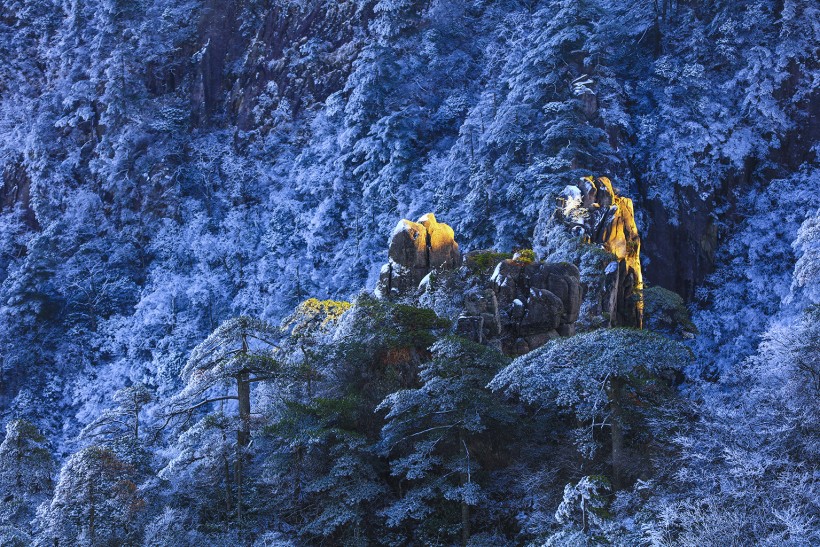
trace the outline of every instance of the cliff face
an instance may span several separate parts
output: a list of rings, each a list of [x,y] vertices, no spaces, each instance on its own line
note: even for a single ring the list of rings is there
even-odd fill
[[[643,242],[644,250],[650,261],[646,268],[646,276],[648,281],[678,293],[690,302],[694,297],[696,289],[715,268],[716,254],[719,242],[718,220],[709,204],[701,201],[694,191],[688,191],[686,202],[691,204],[686,213],[673,222],[664,202],[659,200],[648,200],[643,203],[650,226]]]
[[[369,12],[353,2],[327,2],[321,1],[273,3],[267,10],[264,5],[244,1],[227,3],[209,0],[191,15],[198,17],[196,35],[188,53],[194,61],[188,74],[173,74],[168,77],[182,84],[191,83],[189,95],[196,125],[235,125],[240,130],[249,131],[270,125],[274,120],[259,116],[286,102],[289,116],[299,116],[303,110],[324,102],[329,95],[343,88],[359,50]]]
[[[604,318],[603,322],[585,318],[586,327],[607,326],[643,327],[643,280],[640,251],[641,241],[635,221],[634,205],[631,199],[617,194],[609,178],[588,176],[581,179],[579,184],[567,186],[561,193],[551,222],[557,228],[547,237],[562,240],[550,242],[558,247],[573,240],[580,242],[581,247],[599,248],[603,260],[586,267],[599,282],[582,284],[580,269],[570,262],[538,262],[531,250],[519,251],[509,259],[491,251],[474,251],[467,253],[463,267],[461,254],[452,227],[438,222],[431,212],[416,221],[400,220],[390,236],[387,264],[382,267],[376,294],[383,298],[416,300],[431,290],[432,285],[450,285],[445,298],[452,300],[456,291],[464,294],[455,297],[463,302],[456,320],[458,333],[477,342],[495,344],[507,354],[519,355],[539,347],[551,339],[575,334],[583,300],[587,302],[586,315]],[[476,266],[481,260],[487,262],[481,267]],[[460,277],[460,284],[451,282]]]

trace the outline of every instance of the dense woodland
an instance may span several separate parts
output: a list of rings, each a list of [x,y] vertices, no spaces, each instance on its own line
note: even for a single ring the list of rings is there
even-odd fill
[[[0,495],[0,546],[538,545],[807,546],[820,544],[820,213],[816,198],[820,172],[820,8],[811,0],[4,0],[0,5]],[[533,251],[537,260],[575,262],[587,287],[599,273],[596,248],[555,227],[557,193],[589,174],[609,176],[621,194],[632,197],[643,244],[644,330],[579,323],[578,332],[516,357],[454,335],[454,313],[465,294],[445,289],[423,298],[381,299],[372,295],[395,223],[432,211],[453,227],[462,250]],[[460,275],[487,275],[498,257],[490,251]]]

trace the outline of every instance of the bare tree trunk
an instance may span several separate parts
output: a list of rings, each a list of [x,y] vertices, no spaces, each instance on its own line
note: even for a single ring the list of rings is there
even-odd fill
[[[237,526],[240,540],[242,537],[242,491],[243,471],[244,447],[238,444],[237,450],[235,478],[237,485],[236,489],[237,495],[236,505],[237,511]]]
[[[611,408],[611,435],[612,479],[613,489],[618,491],[623,485],[624,447],[622,394],[623,381],[619,378],[615,377],[610,380],[609,392],[609,396]]]
[[[239,410],[240,426],[237,435],[238,445],[242,447],[248,446],[250,439],[250,416],[251,412],[250,397],[250,373],[244,372],[237,375],[237,391]]]
[[[462,545],[465,546],[468,544],[470,536],[470,511],[469,506],[462,498],[461,506]],[[459,441],[463,448],[467,464],[467,471],[460,474],[460,481],[462,486],[469,484],[471,480],[470,471],[470,457],[463,429],[459,429]]]
[[[241,537],[242,519],[242,490],[244,459],[245,459],[245,448],[250,444],[250,373],[244,372],[237,375],[237,390],[239,410],[240,426],[237,432],[237,442],[235,467],[237,520]]]
[[[225,480],[226,511],[226,521],[227,523],[229,513],[230,513],[232,505],[232,494],[231,481],[230,462],[228,457],[224,456],[223,464],[224,462]]]
[[[134,420],[134,437],[135,441],[139,441],[139,415],[141,410],[141,406],[135,403]]]
[[[95,518],[96,520],[94,497],[94,486],[93,481],[89,483],[88,489],[89,505],[89,515],[88,519],[89,527],[89,537],[93,545],[95,541]]]

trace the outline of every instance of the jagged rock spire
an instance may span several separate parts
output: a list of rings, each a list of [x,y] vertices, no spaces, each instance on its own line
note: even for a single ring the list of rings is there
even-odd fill
[[[617,195],[608,177],[588,177],[581,178],[578,186],[566,186],[559,196],[556,217],[567,225],[573,233],[584,238],[587,242],[601,245],[603,249],[615,256],[615,261],[606,268],[607,277],[601,310],[609,315],[610,326],[630,326],[642,328],[643,316],[643,300],[642,295],[643,281],[640,260],[640,237],[635,223],[633,201],[629,198]]]

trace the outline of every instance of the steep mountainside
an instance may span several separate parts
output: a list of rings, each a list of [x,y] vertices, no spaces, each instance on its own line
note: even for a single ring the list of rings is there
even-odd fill
[[[657,456],[654,436],[675,438],[674,452],[690,458],[656,507],[677,507],[690,529],[707,528],[727,491],[748,492],[744,507],[766,505],[743,480],[724,490],[700,477],[694,461],[708,453],[715,475],[743,468],[750,483],[786,493],[800,470],[817,467],[817,446],[787,439],[772,449],[777,463],[758,472],[771,482],[755,483],[737,455],[718,455],[722,439],[739,437],[760,415],[731,406],[740,393],[753,408],[768,405],[776,388],[784,406],[769,410],[788,424],[772,433],[815,423],[798,404],[814,395],[792,396],[800,383],[773,365],[816,373],[820,366],[797,359],[816,330],[817,201],[814,197],[820,156],[820,9],[811,0],[235,0],[11,0],[0,3],[0,422],[41,449],[47,438],[58,464],[105,478],[113,457],[80,436],[118,396],[132,401],[124,412],[156,428],[167,418],[162,404],[192,390],[191,352],[229,319],[246,315],[271,324],[303,315],[308,298],[349,300],[376,287],[396,220],[433,212],[456,232],[461,251],[534,249],[537,260],[575,263],[582,285],[603,274],[592,266],[605,258],[580,245],[555,223],[556,199],[586,176],[609,177],[614,194],[632,197],[642,263],[629,265],[633,285],[643,272],[649,328],[683,337],[693,357],[670,373],[658,361],[645,370],[669,382],[671,410],[689,421],[674,426],[633,408],[651,434],[631,448]],[[481,391],[508,362],[486,349],[441,340],[442,320],[361,299],[339,324],[305,337],[340,363],[353,362],[345,328],[364,336],[370,312],[392,326],[424,325],[437,339],[414,340],[357,370],[359,384],[335,368],[320,379],[309,376],[298,420],[364,420],[366,431],[341,435],[357,466],[389,478],[385,484],[360,485],[369,504],[384,487],[394,494],[419,473],[405,453],[392,476],[384,467],[405,426],[393,421],[375,449],[381,427],[366,421],[423,412],[395,395],[404,389],[429,390],[431,401],[443,396],[432,380],[453,374],[444,363],[455,355],[477,365],[463,389]],[[512,465],[493,477],[480,517],[503,523],[481,532],[487,545],[495,538],[547,538],[555,509],[526,498],[517,482],[517,502],[489,502],[517,473]],[[187,480],[173,470],[162,476],[145,470],[175,467],[183,456],[201,457],[188,443],[213,446],[220,417],[172,442],[163,431],[130,476],[132,484]],[[585,355],[598,355],[604,379],[638,373],[617,368],[617,356],[596,353],[598,343],[627,343],[634,334],[595,334],[598,326],[636,325],[596,313],[597,323],[579,322]],[[546,405],[519,376],[565,347],[571,336],[512,366],[495,387],[524,405]],[[377,526],[367,506],[348,540],[383,536],[424,543],[436,535],[406,536],[396,498]],[[277,490],[283,514],[275,530],[310,543],[323,535],[289,517],[305,509]],[[550,482],[551,496],[589,472],[561,467],[578,454],[560,454],[558,491],[545,475],[524,474],[535,483]],[[191,491],[174,490],[175,503],[192,507],[201,537],[216,509],[195,505]],[[816,525],[817,509],[803,522],[782,503],[769,518],[792,530]],[[491,454],[480,464],[496,470],[508,455],[484,438]],[[253,395],[280,413],[276,391],[264,384]],[[510,416],[500,412],[481,419],[502,431]],[[635,345],[682,356],[650,337]],[[561,424],[600,418],[594,412],[578,410]],[[310,315],[336,321],[343,311],[330,306]],[[301,475],[261,469],[247,471],[294,481]],[[353,391],[313,387],[331,376]],[[230,521],[243,523],[241,502],[224,510]],[[688,493],[700,488],[707,504],[686,506]],[[753,536],[775,542],[789,539],[755,530]],[[158,535],[164,517],[157,511],[149,516]],[[301,458],[277,444],[277,458]],[[594,537],[596,528],[584,520],[580,530]],[[215,448],[206,461],[229,460]],[[529,466],[546,447],[531,447]],[[369,337],[364,347],[391,345]],[[396,377],[372,373],[394,366]],[[578,435],[579,454],[592,447]],[[288,429],[283,421],[257,430]],[[39,503],[45,489],[25,494]],[[657,476],[672,472],[655,462]],[[431,481],[418,499],[436,490]],[[679,314],[661,321],[660,310]],[[258,514],[257,526],[274,526]],[[421,384],[405,381],[417,371]],[[564,381],[537,376],[531,382]]]
[[[648,3],[644,2],[238,2],[226,7],[214,2],[157,0],[152,2],[5,3],[0,16],[3,207],[3,330],[15,334],[3,349],[4,402],[33,377],[41,383],[65,365],[75,371],[121,361],[135,378],[179,366],[180,356],[225,317],[245,312],[275,318],[306,296],[344,296],[375,280],[375,266],[383,261],[383,240],[397,218],[437,210],[473,248],[526,246],[563,185],[589,173],[605,173],[638,201],[639,223],[645,234],[646,279],[692,299],[696,285],[715,267],[716,250],[737,238],[737,219],[749,217],[750,197],[765,193],[773,179],[792,180],[795,188],[811,184],[818,130],[817,13],[811,2]],[[772,199],[790,199],[791,187]],[[790,270],[788,247],[781,272]],[[794,214],[811,208],[807,199]]]

